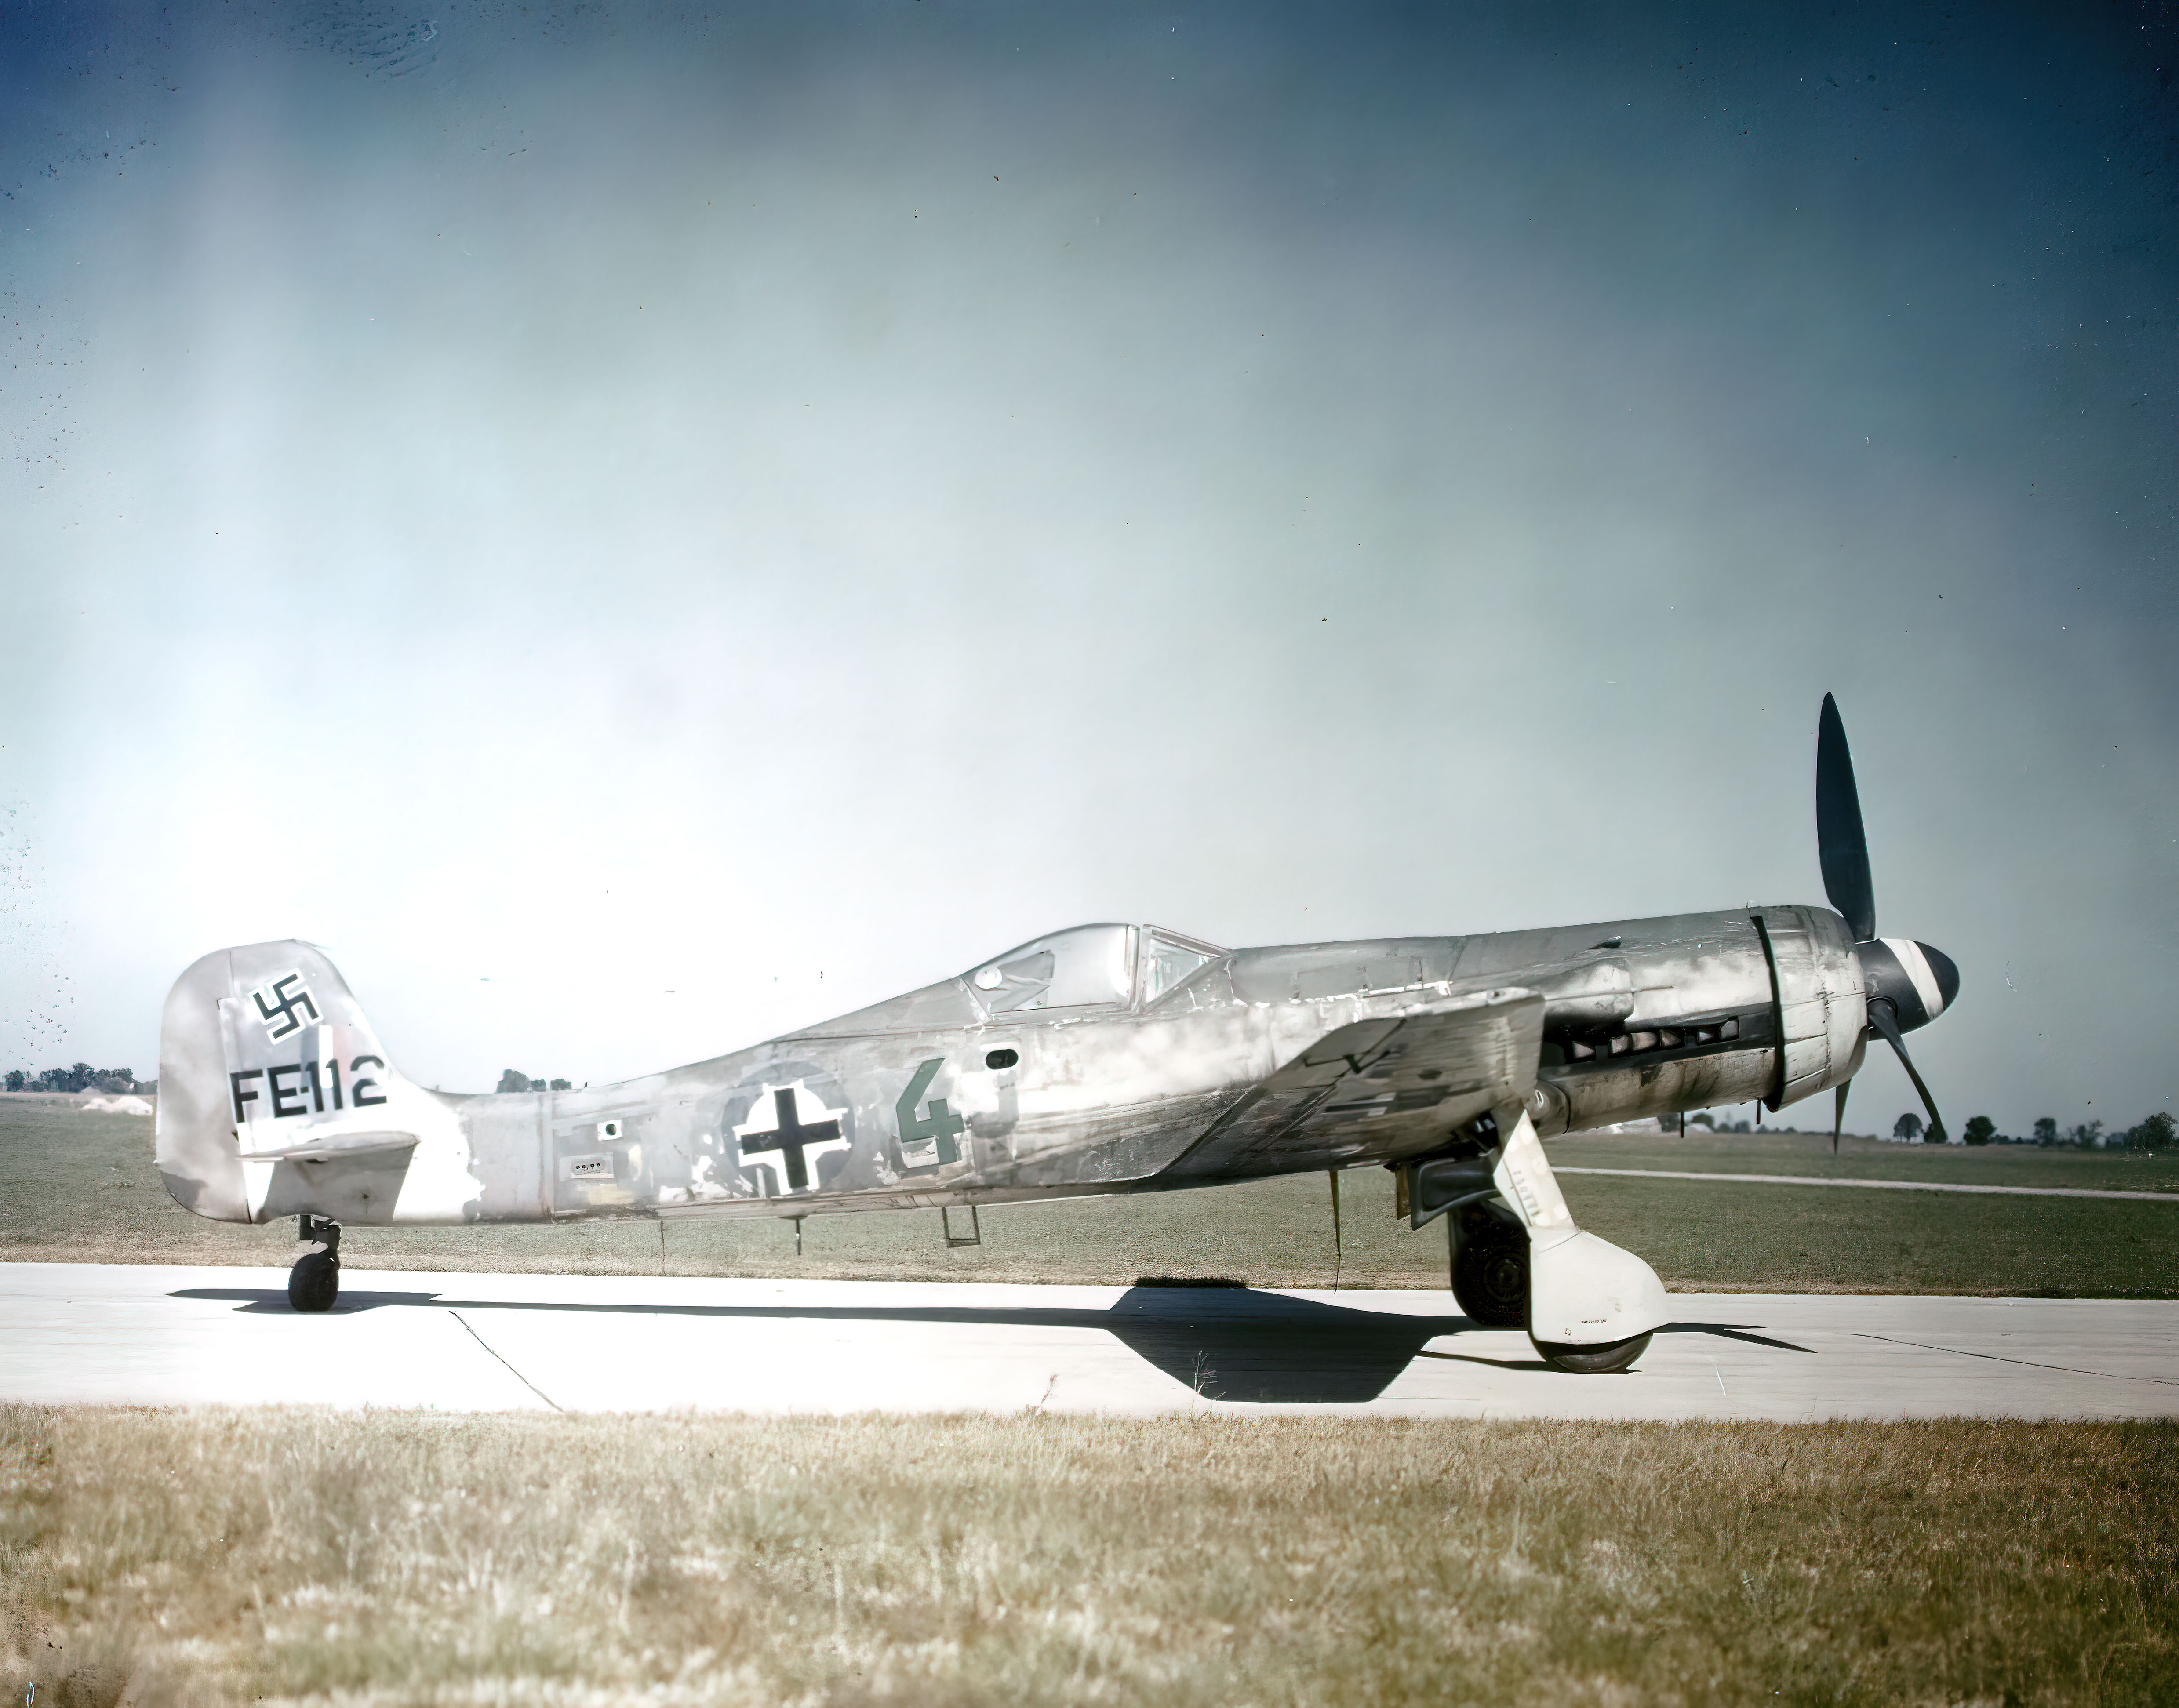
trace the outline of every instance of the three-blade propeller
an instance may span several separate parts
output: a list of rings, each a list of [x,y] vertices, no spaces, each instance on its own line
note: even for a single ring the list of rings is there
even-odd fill
[[[1948,958],[1925,943],[1876,939],[1874,884],[1848,743],[1834,698],[1826,693],[1820,712],[1817,756],[1816,806],[1819,859],[1827,897],[1852,931],[1863,969],[1869,1026],[1893,1048],[1929,1112],[1930,1140],[1942,1143],[1945,1131],[1937,1105],[1908,1055],[1902,1033],[1925,1023],[1949,1005],[1957,990],[1957,971]],[[1851,1082],[1840,1085],[1835,1093],[1834,1148],[1836,1151]]]

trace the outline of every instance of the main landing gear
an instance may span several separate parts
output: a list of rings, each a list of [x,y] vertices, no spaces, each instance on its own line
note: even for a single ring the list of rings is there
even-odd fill
[[[1479,1325],[1496,1328],[1529,1328],[1531,1273],[1529,1234],[1502,1199],[1495,1196],[1463,1202],[1449,1216],[1452,1290],[1463,1314]],[[1622,1372],[1633,1365],[1650,1344],[1650,1332],[1609,1343],[1574,1345],[1547,1343],[1530,1332],[1536,1351],[1555,1367],[1571,1373],[1600,1374]]]
[[[291,1308],[300,1313],[321,1313],[330,1310],[338,1296],[340,1224],[330,1219],[305,1214],[299,1216],[299,1240],[316,1243],[316,1248],[300,1257],[291,1269],[288,1289]]]
[[[1654,1330],[1621,1341],[1592,1345],[1558,1345],[1530,1338],[1539,1352],[1555,1367],[1572,1373],[1596,1374],[1621,1372],[1632,1366],[1649,1347]]]

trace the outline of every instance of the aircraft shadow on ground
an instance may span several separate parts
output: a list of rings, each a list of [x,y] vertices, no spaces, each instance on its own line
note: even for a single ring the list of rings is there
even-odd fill
[[[1238,1288],[1136,1286],[1106,1309],[658,1304],[458,1299],[427,1292],[343,1290],[332,1315],[401,1308],[747,1320],[788,1320],[1092,1329],[1106,1332],[1159,1370],[1209,1399],[1257,1403],[1358,1403],[1376,1399],[1419,1356],[1528,1372],[1560,1373],[1534,1355],[1509,1357],[1425,1350],[1436,1337],[1494,1332],[1462,1315],[1415,1315],[1375,1311]],[[277,1288],[195,1288],[171,1293],[178,1299],[235,1301],[244,1314],[291,1314],[285,1291]],[[1660,1333],[1706,1333],[1790,1352],[1813,1350],[1769,1337],[1744,1325],[1673,1322]]]

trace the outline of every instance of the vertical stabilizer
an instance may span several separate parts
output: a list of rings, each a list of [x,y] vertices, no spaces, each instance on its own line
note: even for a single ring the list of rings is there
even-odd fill
[[[458,1142],[458,1124],[443,1101],[398,1075],[360,1007],[329,959],[314,946],[291,940],[224,949],[202,958],[184,972],[169,993],[163,1015],[156,1144],[157,1165],[171,1196],[195,1213],[221,1221],[259,1222],[305,1212],[349,1223],[391,1222],[420,1140],[441,1130]]]

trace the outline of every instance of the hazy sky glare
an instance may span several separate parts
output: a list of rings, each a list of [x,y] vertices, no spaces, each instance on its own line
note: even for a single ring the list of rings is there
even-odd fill
[[[0,690],[0,1065],[151,1061],[165,986],[208,947],[293,934],[328,947],[411,1074],[481,1088],[506,1064],[597,1081],[706,1056],[939,975],[1060,923],[1151,918],[1229,943],[1487,929],[1820,896],[1810,801],[1816,704],[1839,693],[1859,766],[1884,930],[1946,947],[1967,986],[1917,1052],[1952,1116],[2133,1119],[2174,1090],[2160,975],[2174,944],[2172,223],[2179,132],[2166,11],[2078,18],[1874,8],[1782,24],[1726,9],[970,8],[928,5],[827,10],[228,9],[12,13],[0,119],[0,415],[9,434],[0,563],[13,642]],[[1856,1114],[1911,1107],[1903,1076],[1875,1063]]]

